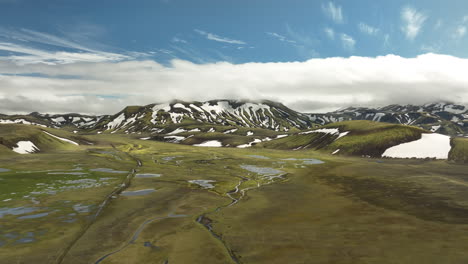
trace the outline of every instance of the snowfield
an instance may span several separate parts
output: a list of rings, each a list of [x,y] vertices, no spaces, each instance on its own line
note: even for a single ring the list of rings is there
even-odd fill
[[[216,140],[210,140],[212,141],[207,141],[200,144],[195,144],[192,146],[203,147],[222,147],[222,143],[220,141]]]
[[[448,155],[451,148],[450,143],[450,137],[442,134],[432,133],[434,134],[422,134],[422,138],[418,140],[401,144],[390,148],[385,151],[382,155],[382,157],[401,158],[429,158],[444,159],[448,159]]]
[[[29,141],[20,141],[15,145],[19,146],[12,149],[15,152],[21,154],[28,154],[33,153],[40,150],[36,147],[33,142]]]
[[[79,144],[71,140],[64,138],[59,137],[45,131],[42,131],[46,134],[50,136],[65,142],[76,145],[80,145]]]

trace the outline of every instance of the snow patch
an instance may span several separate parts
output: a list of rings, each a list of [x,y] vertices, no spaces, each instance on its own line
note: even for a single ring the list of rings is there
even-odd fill
[[[253,139],[255,140],[247,144],[239,145],[238,144],[237,148],[246,148],[250,147],[255,143],[259,143],[263,141],[259,139]]]
[[[187,107],[180,103],[177,103],[172,106],[175,108],[180,108],[185,110],[191,113],[192,111],[191,109]]]
[[[34,125],[43,127],[47,127],[47,126],[35,123],[30,122],[25,120],[26,119],[18,119],[12,120],[4,119],[0,119],[0,124],[19,124]]]
[[[22,154],[28,154],[33,153],[39,151],[39,147],[35,146],[33,142],[29,141],[20,141],[16,143],[17,147],[13,148],[12,150],[17,153]]]
[[[236,127],[235,129],[231,129],[224,132],[222,133],[227,134],[228,134],[236,132],[238,130]]]
[[[192,146],[203,147],[222,147],[222,143],[220,141],[216,140],[210,140],[212,141],[207,141],[200,144],[195,144]]]
[[[164,139],[165,139],[172,143],[178,143],[183,140],[187,138],[180,136],[165,136]]]
[[[106,127],[109,129],[113,129],[119,127],[121,123],[125,120],[125,116],[123,112],[122,114],[121,114],[116,118],[107,124]]]
[[[385,151],[382,155],[382,157],[401,158],[427,158],[446,159],[448,158],[448,154],[451,148],[450,143],[450,137],[445,135],[435,133],[433,134],[422,134],[422,138],[418,140],[401,144],[390,148]]]
[[[78,143],[68,139],[59,137],[48,132],[44,131],[42,131],[46,134],[50,136],[65,142],[76,145],[80,145]]]
[[[340,133],[338,129],[336,128],[322,128],[320,129],[309,131],[298,133],[301,135],[305,134],[318,133],[322,133],[329,134],[333,135],[338,134]]]
[[[440,129],[441,125],[436,125],[438,126],[432,126],[431,128],[431,132],[435,132]]]
[[[178,128],[169,133],[166,134],[169,135],[173,135],[178,134],[183,132],[187,132],[187,130],[180,128]]]
[[[347,132],[343,132],[339,134],[336,140],[337,140],[342,137],[347,136],[345,135],[349,134],[350,131],[345,131]]]

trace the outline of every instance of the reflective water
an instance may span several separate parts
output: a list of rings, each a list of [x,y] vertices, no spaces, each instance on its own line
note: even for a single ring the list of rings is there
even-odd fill
[[[125,191],[120,194],[123,196],[138,196],[150,194],[150,193],[155,192],[155,189],[142,189],[144,190],[129,191]]]

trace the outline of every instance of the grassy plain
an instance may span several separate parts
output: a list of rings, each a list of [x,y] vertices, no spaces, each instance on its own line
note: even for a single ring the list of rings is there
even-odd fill
[[[17,215],[7,214],[0,216],[0,263],[95,263],[108,264],[127,263],[381,263],[467,263],[468,255],[465,246],[468,242],[468,177],[466,165],[443,161],[377,159],[334,156],[311,150],[292,151],[257,148],[242,149],[230,148],[204,148],[142,140],[133,136],[113,134],[81,136],[86,140],[95,144],[56,152],[24,155],[0,154],[0,167],[11,170],[0,173],[0,210],[7,208],[32,207],[37,211]],[[114,195],[95,220],[93,216],[98,210],[98,206],[129,174],[133,177],[126,191],[155,190],[145,195],[127,196],[122,194]],[[99,183],[103,177],[108,184],[77,189],[66,189],[67,186],[81,186],[66,182],[86,179],[90,182]],[[205,188],[193,182],[197,180],[211,180],[214,188]],[[112,173],[92,170],[98,168],[109,168],[130,173]],[[90,205],[88,212],[77,212],[73,205]],[[30,216],[43,212],[49,212],[46,216],[28,219],[18,219],[22,216]],[[52,172],[82,172],[86,175],[48,174]],[[30,236],[33,231],[34,242],[17,242]],[[139,177],[138,174],[154,174],[154,177]],[[56,194],[48,194],[46,190],[55,190]],[[325,162],[318,165],[315,158]]]

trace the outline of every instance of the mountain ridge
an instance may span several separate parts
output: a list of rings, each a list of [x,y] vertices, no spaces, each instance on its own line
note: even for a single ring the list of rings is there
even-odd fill
[[[164,103],[155,103],[142,106],[136,105],[126,107],[112,115],[84,115],[76,113],[62,114],[43,114],[35,112],[25,115],[0,115],[0,123],[18,123],[39,125],[55,128],[67,128],[93,131],[128,132],[146,132],[159,131],[168,125],[193,123],[242,127],[261,128],[286,132],[292,129],[302,130],[337,122],[355,120],[364,120],[416,126],[434,132],[451,135],[468,135],[468,106],[441,101],[422,105],[403,105],[395,104],[379,107],[348,107],[327,113],[302,113],[291,109],[281,103],[268,100],[239,100],[219,99],[221,100],[195,101],[174,100]]]

